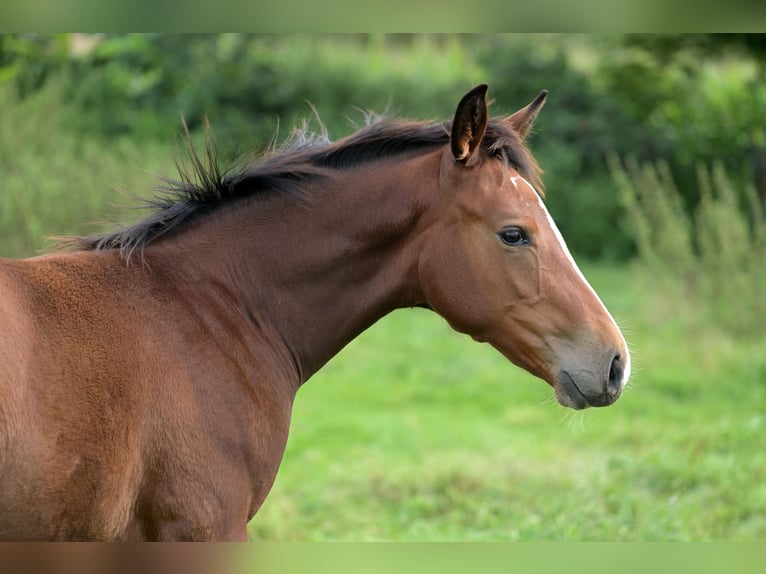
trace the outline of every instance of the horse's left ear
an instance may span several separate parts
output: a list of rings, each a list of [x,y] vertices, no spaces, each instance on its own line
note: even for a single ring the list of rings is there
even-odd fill
[[[548,94],[548,90],[542,90],[534,100],[525,107],[508,117],[507,120],[516,132],[520,135],[522,139],[525,138],[534,121],[545,102]]]
[[[464,96],[459,103],[453,120],[450,140],[451,150],[456,161],[466,164],[473,158],[486,130],[488,119],[488,114],[486,100],[486,94],[489,87],[485,84],[481,84],[470,91]]]

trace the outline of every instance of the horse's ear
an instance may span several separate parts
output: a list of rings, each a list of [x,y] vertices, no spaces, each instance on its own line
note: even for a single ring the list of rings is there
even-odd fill
[[[523,138],[525,138],[534,121],[544,104],[548,94],[548,90],[542,90],[534,100],[525,107],[508,117],[507,120],[518,134]]]
[[[463,97],[458,105],[453,121],[450,142],[451,150],[456,161],[466,164],[473,158],[486,130],[488,119],[488,114],[486,101],[487,85],[481,84],[470,91]]]

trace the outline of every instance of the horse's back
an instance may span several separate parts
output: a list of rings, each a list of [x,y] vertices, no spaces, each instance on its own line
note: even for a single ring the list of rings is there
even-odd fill
[[[142,393],[135,385],[135,379],[124,376],[131,368],[121,362],[114,346],[120,338],[114,315],[106,311],[111,306],[94,304],[98,297],[109,299],[111,295],[102,292],[96,271],[82,258],[46,257],[20,261],[0,259],[0,462],[0,538],[110,538],[122,530],[129,517],[133,493],[125,486],[137,483],[140,471],[140,424],[128,424],[131,415],[139,415]]]
[[[31,298],[26,288],[26,284],[21,280],[19,270],[23,269],[24,263],[0,258],[0,470],[7,465],[11,454],[10,450],[16,436],[21,430],[28,418],[29,390],[27,383],[28,378],[27,373],[34,359],[34,315],[31,311]]]
[[[291,403],[266,386],[254,404],[251,400],[253,376],[270,371],[270,361],[243,367],[243,355],[220,352],[240,343],[217,341],[220,334],[199,320],[199,305],[189,304],[166,277],[159,262],[154,269],[126,265],[116,252],[81,252],[23,260],[0,260],[0,490],[0,539],[242,538],[246,521],[265,496],[276,469],[286,436]],[[273,410],[269,424],[255,405]]]

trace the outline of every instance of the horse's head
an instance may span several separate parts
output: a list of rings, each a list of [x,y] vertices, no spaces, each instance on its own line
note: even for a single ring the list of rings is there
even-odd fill
[[[577,409],[609,405],[618,398],[630,374],[629,350],[618,326],[577,267],[538,192],[524,175],[536,182],[537,167],[522,141],[548,95],[543,91],[533,102],[509,117],[489,120],[485,98],[487,87],[482,84],[468,93],[459,103],[452,125],[450,146],[443,152],[439,179],[439,199],[432,212],[419,263],[419,273],[426,302],[456,329],[494,346],[516,364],[550,383],[560,404]]]

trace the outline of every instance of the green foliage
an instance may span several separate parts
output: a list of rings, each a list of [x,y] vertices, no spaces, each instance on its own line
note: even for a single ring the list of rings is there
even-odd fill
[[[647,38],[627,37],[625,49],[616,51],[606,58],[600,75],[609,94],[621,102],[627,112],[631,130],[625,131],[619,126],[624,145],[613,147],[610,151],[624,157],[630,154],[642,162],[662,161],[668,163],[686,205],[693,205],[698,201],[697,164],[720,162],[736,179],[736,185],[757,184],[761,196],[766,196],[766,179],[755,172],[765,170],[766,130],[762,120],[762,111],[766,105],[766,88],[760,59],[741,51],[732,51],[729,41],[712,38],[692,38],[684,42],[671,42],[672,50]],[[722,44],[716,52],[713,48],[717,40]]]
[[[129,132],[150,137],[173,130],[182,115],[192,130],[200,127],[206,115],[211,119],[220,137],[250,147],[270,141],[278,123],[285,129],[282,138],[299,119],[311,115],[311,105],[318,110],[334,138],[349,132],[348,118],[364,119],[355,106],[382,111],[393,104],[396,112],[415,116],[448,115],[454,105],[455,94],[470,85],[468,74],[474,71],[454,40],[425,37],[388,43],[381,37],[345,36],[326,38],[306,35],[284,36],[228,34],[218,35],[170,35],[128,35],[106,36],[90,51],[71,61],[66,69],[68,95],[84,113],[75,117],[77,128],[110,136]]]
[[[38,90],[44,85],[51,75],[67,61],[68,51],[68,37],[65,33],[51,36],[31,34],[0,34],[0,82],[4,81],[13,80],[19,93],[22,97],[33,93]]]
[[[149,192],[154,179],[151,174],[174,175],[173,158],[168,148],[152,142],[138,142],[125,138],[114,138],[106,144],[97,138],[83,138],[76,133],[61,127],[62,119],[72,110],[62,102],[60,85],[54,83],[20,101],[10,86],[0,84],[0,107],[5,111],[0,130],[0,256],[20,257],[33,255],[50,244],[48,237],[92,233],[102,220],[123,221],[137,215],[117,206],[135,205],[137,200],[117,192],[113,186],[137,196]]]
[[[707,314],[701,321],[711,320],[737,335],[766,334],[766,299],[763,295],[766,291],[766,221],[760,199],[751,185],[742,193],[733,186],[722,163],[716,163],[711,169],[700,164],[698,171],[700,201],[692,216],[688,215],[683,199],[666,163],[640,165],[634,160],[629,160],[625,169],[615,155],[609,161],[628,217],[626,227],[637,243],[641,262],[652,281],[651,290],[660,298],[685,301],[690,312]]]
[[[608,155],[632,156],[642,163],[661,161],[671,170],[687,210],[699,201],[696,164],[721,162],[738,188],[753,183],[761,198],[766,197],[766,132],[761,118],[766,102],[761,38],[734,35],[662,36],[538,35],[393,35],[103,34],[0,35],[0,81],[12,81],[23,101],[53,82],[67,111],[55,121],[75,137],[107,141],[124,136],[135,141],[171,141],[183,116],[193,132],[209,117],[221,148],[231,156],[266,147],[273,139],[282,140],[302,118],[313,118],[313,106],[333,139],[346,135],[365,118],[358,108],[416,118],[449,118],[459,96],[474,83],[489,82],[496,112],[511,112],[532,99],[542,87],[550,90],[549,106],[541,115],[530,144],[546,173],[549,206],[574,252],[587,257],[626,260],[637,250],[633,238],[620,227],[621,209],[606,160]]]

